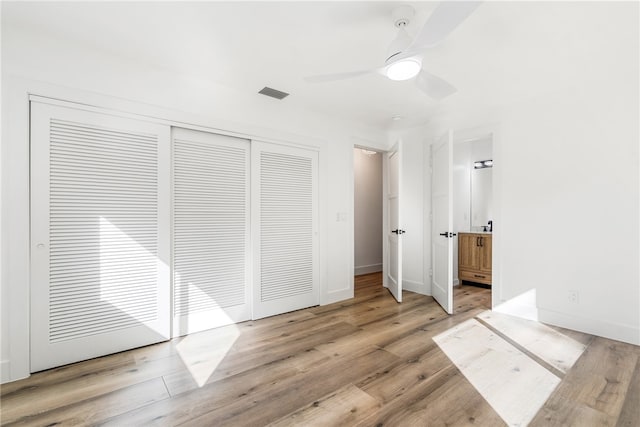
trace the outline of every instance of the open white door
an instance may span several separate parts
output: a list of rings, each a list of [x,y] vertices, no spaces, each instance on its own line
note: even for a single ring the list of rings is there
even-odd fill
[[[387,245],[384,278],[384,283],[398,302],[402,302],[402,251],[401,236],[405,231],[401,229],[400,194],[401,183],[400,178],[401,157],[400,144],[399,142],[394,145],[390,151],[386,153],[387,157],[386,168],[386,186],[385,190],[386,206],[386,223]]]
[[[454,235],[453,230],[452,195],[453,132],[449,130],[432,145],[431,154],[432,166],[432,293],[434,298],[448,314],[453,314],[453,239]]]

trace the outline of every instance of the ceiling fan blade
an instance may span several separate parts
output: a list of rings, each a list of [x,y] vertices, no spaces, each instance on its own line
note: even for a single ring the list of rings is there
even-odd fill
[[[372,69],[370,70],[363,70],[350,72],[319,75],[304,77],[304,80],[310,83],[318,83],[334,81],[343,80],[357,77],[372,73],[379,71],[376,69]]]
[[[458,91],[456,88],[441,78],[427,72],[423,68],[416,78],[416,83],[418,87],[430,97],[439,100],[443,99]]]
[[[422,50],[433,47],[442,41],[462,23],[480,5],[481,1],[442,1],[436,8],[407,50],[412,52]]]

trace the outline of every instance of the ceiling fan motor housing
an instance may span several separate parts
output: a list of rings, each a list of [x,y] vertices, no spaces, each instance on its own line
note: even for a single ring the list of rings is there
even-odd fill
[[[391,14],[393,22],[395,27],[401,28],[407,26],[412,18],[414,17],[415,13],[415,9],[409,5],[402,5],[393,9]]]

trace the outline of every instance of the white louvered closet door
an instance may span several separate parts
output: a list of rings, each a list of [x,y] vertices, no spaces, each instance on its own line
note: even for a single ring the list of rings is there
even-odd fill
[[[318,239],[318,152],[259,142],[252,142],[252,198],[254,237],[254,318],[260,318],[308,307],[319,304]]]
[[[249,268],[250,264],[249,153],[249,141],[242,139],[209,133],[173,128],[173,189],[174,209],[173,220],[174,336],[185,334],[250,319],[251,309]]]
[[[31,372],[166,340],[170,335],[169,208],[169,127],[93,112],[42,103],[31,103]]]

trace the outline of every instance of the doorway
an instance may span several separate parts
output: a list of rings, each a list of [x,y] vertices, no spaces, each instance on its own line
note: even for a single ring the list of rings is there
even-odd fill
[[[372,149],[355,147],[353,152],[354,162],[354,274],[357,278],[355,282],[357,288],[359,283],[368,283],[367,277],[374,279],[382,275],[383,267],[383,154]],[[380,278],[379,283],[383,283]]]
[[[487,134],[479,136],[455,141],[453,145],[453,228],[458,237],[453,242],[453,265],[454,307],[460,306],[460,301],[455,301],[456,296],[464,295],[464,286],[484,287],[490,291],[487,295],[487,308],[491,308],[492,273],[493,203],[493,134]]]

